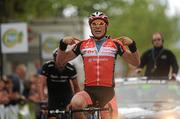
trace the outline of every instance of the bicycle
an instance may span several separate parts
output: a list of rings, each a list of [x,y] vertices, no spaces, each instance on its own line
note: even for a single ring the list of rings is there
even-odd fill
[[[48,109],[47,102],[40,102],[40,118],[43,119],[48,119],[48,115],[47,117],[48,113]]]
[[[51,114],[55,114],[58,119],[73,119],[73,113],[82,112],[88,112],[85,114],[87,119],[101,119],[101,115],[100,112],[102,111],[106,111],[110,112],[110,117],[109,115],[110,119],[111,119],[112,115],[112,108],[110,107],[106,108],[96,107],[91,105],[89,106],[88,106],[82,109],[71,109],[71,107],[68,111],[66,110],[61,110],[57,109],[53,110],[49,110],[50,115]]]
[[[89,106],[82,109],[80,109],[72,110],[72,113],[81,112],[89,112],[86,114],[86,118],[89,119],[101,119],[101,115],[100,112],[105,111],[111,112],[110,113],[110,117],[109,115],[110,119],[111,119],[112,115],[112,108],[111,107],[105,108],[98,107],[91,105],[89,105]],[[71,119],[73,119],[72,115],[71,114]]]
[[[50,115],[51,114],[55,114],[57,119],[71,119],[71,110],[68,111],[64,110],[57,109],[53,110],[49,110]]]

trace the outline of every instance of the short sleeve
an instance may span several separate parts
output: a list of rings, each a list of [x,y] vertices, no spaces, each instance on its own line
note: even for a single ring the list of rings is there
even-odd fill
[[[40,74],[40,75],[44,75],[44,76],[48,77],[48,64],[46,62],[42,67]]]
[[[72,81],[73,80],[77,78],[77,72],[75,66],[69,63],[67,66],[67,67],[69,71],[69,77]]]

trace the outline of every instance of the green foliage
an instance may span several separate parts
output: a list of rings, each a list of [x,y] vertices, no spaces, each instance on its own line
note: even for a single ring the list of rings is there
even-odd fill
[[[170,17],[166,15],[167,5],[167,0],[162,1],[152,0],[33,0],[35,1],[29,0],[5,0],[0,4],[2,8],[0,20],[2,22],[12,20],[21,20],[30,21],[33,19],[38,18],[61,17],[63,17],[63,9],[70,5],[77,7],[78,11],[78,17],[87,17],[91,13],[98,10],[105,12],[110,17],[110,23],[108,33],[112,35],[112,37],[118,37],[124,35],[129,36],[136,40],[138,46],[142,52],[151,46],[151,37],[154,32],[159,31],[164,34],[165,42],[166,47],[170,47],[170,43],[177,41],[180,37],[179,33],[180,29],[178,23],[180,17],[176,16]]]
[[[179,31],[176,25],[178,20],[176,17],[169,17],[165,14],[166,6],[166,5],[161,4],[151,0],[143,0],[145,1],[138,0],[134,0],[134,3],[129,5],[128,9],[124,9],[122,14],[118,16],[112,16],[110,20],[111,20],[111,25],[109,31],[109,33],[116,37],[123,35],[125,35],[129,36],[133,38],[137,41],[138,46],[141,48],[141,53],[149,47],[152,47],[151,41],[152,35],[153,33],[158,31],[163,33],[165,39],[165,43],[168,44],[173,41],[178,40],[179,36],[177,35],[177,31]],[[173,39],[176,37],[178,39]]]

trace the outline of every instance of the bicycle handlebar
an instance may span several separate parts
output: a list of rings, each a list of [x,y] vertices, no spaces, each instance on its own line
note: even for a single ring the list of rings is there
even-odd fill
[[[74,112],[81,112],[94,111],[110,111],[112,109],[108,108],[104,108],[94,107],[88,107],[90,108],[77,109],[71,111]]]
[[[111,109],[110,108],[106,108],[92,107],[86,107],[88,108],[78,109],[71,109],[67,111],[65,110],[61,110],[57,109],[53,110],[49,110],[49,113],[52,114],[63,114],[68,113],[81,112],[95,111],[111,111]]]
[[[62,114],[69,113],[69,111],[61,110],[58,109],[54,110],[50,110],[49,113],[52,114]]]

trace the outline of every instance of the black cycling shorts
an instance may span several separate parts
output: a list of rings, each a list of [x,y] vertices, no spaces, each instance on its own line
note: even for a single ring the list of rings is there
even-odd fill
[[[91,98],[92,101],[94,106],[98,105],[97,104],[97,102],[100,107],[104,107],[114,96],[115,94],[114,87],[104,87],[90,86],[86,86],[84,90],[88,93]]]

